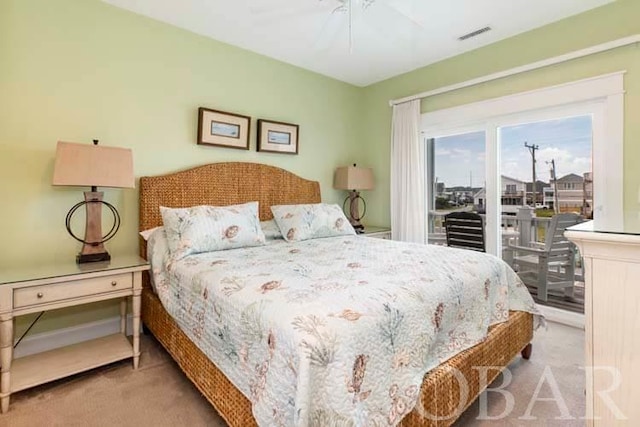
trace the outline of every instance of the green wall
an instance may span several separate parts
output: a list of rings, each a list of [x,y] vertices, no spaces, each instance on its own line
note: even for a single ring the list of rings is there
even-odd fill
[[[229,161],[252,161],[275,165],[321,182],[324,201],[340,202],[345,194],[330,188],[334,167],[353,162],[374,167],[377,189],[363,194],[368,204],[367,223],[380,225],[389,224],[389,147],[391,111],[387,101],[441,87],[640,32],[640,1],[624,0],[364,88],[358,88],[119,9],[96,0],[0,0],[0,176],[1,224],[0,269],[28,263],[69,262],[80,247],[64,230],[64,218],[69,208],[81,199],[81,188],[51,187],[51,180],[56,140],[87,142],[99,137],[103,144],[133,148],[136,176],[160,174],[208,162]],[[640,51],[637,46],[631,46],[424,100],[421,107],[424,112],[626,69],[625,125],[625,208],[639,210],[640,170],[633,164],[640,151]],[[196,145],[197,108],[202,106],[253,116],[250,152]],[[292,156],[255,152],[255,118],[265,118],[300,124],[300,155]],[[107,190],[104,198],[117,206],[124,220],[117,237],[106,245],[112,254],[137,250],[137,190]],[[34,333],[116,315],[117,307],[107,302],[90,307],[49,313]],[[24,330],[25,318],[17,326]]]
[[[367,149],[367,157],[364,162],[374,168],[378,184],[375,190],[365,194],[368,205],[367,219],[372,223],[389,225],[389,171],[391,112],[388,101],[461,82],[620,38],[640,33],[640,0],[618,0],[611,4],[452,58],[370,86],[365,89],[364,139]],[[640,59],[640,49],[637,45],[623,48],[487,83],[422,100],[422,111],[427,112],[576,80],[627,69],[625,80],[625,111],[624,176],[625,210],[640,211],[638,196],[640,185],[640,169],[635,165],[640,157]]]
[[[334,167],[359,161],[355,144],[361,134],[359,123],[362,89],[243,50],[116,8],[97,0],[0,0],[0,175],[1,226],[0,269],[20,264],[72,261],[80,247],[65,231],[64,221],[67,211],[82,198],[83,188],[52,187],[51,182],[57,140],[89,143],[94,138],[101,139],[101,144],[133,148],[135,176],[162,174],[205,163],[225,161],[249,161],[271,164],[320,182],[324,201],[341,202],[345,193],[331,189]],[[196,145],[197,109],[201,106],[253,116],[250,151]],[[255,131],[257,117],[300,124],[300,155],[256,153]],[[117,207],[122,217],[122,229],[106,246],[112,255],[137,250],[138,190],[105,189],[105,199]],[[118,309],[112,304],[102,304],[82,310],[48,313],[34,332],[115,315]],[[23,318],[17,325],[21,330],[26,322]]]

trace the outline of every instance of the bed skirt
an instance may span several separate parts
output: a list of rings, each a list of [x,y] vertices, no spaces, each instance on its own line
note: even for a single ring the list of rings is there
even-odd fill
[[[520,312],[510,312],[509,321],[493,326],[484,342],[460,353],[431,371],[425,376],[421,389],[421,398],[416,408],[404,418],[399,425],[403,427],[449,427],[481,393],[478,367],[486,366],[497,367],[504,367],[530,343],[533,335],[533,317],[530,313]],[[177,363],[181,369],[231,427],[245,427],[257,425],[252,415],[250,402],[182,331],[164,308],[157,296],[149,287],[144,287],[142,294],[142,320],[146,328],[151,332]],[[488,384],[499,375],[499,371],[495,369],[488,372]],[[466,385],[467,392],[460,386],[461,382]]]

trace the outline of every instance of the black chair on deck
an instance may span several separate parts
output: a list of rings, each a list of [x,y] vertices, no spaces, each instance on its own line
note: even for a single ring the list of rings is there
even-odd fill
[[[483,219],[479,214],[470,212],[453,212],[445,215],[445,226],[447,246],[478,251],[485,252],[485,242],[484,223]]]

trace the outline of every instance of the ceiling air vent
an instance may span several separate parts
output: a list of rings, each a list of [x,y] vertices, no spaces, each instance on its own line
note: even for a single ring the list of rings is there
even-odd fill
[[[488,26],[483,28],[482,28],[469,33],[459,37],[458,40],[463,41],[472,38],[489,31],[493,28]]]

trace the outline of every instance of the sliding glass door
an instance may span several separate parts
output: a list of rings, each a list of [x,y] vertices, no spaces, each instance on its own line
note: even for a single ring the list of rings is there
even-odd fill
[[[476,211],[484,213],[484,207],[485,199],[481,191],[484,187],[485,163],[485,131],[472,131],[467,132],[430,138],[425,141],[427,145],[428,182],[430,199],[428,203],[428,242],[434,244],[445,244],[444,217],[447,213],[458,211]]]
[[[619,230],[626,222],[638,223],[636,211],[625,216],[623,202],[624,73],[619,72],[422,114],[422,127],[426,146],[428,171],[426,178],[430,193],[428,227],[430,243],[446,244],[442,227],[442,213],[454,209],[474,210],[484,216],[486,252],[503,257],[523,279],[538,303],[574,311],[581,311],[584,288],[581,258],[563,238],[563,228],[574,222],[594,218],[594,229]],[[473,192],[473,204],[466,197],[460,202],[457,191]],[[543,276],[527,276],[544,270]],[[484,174],[477,170],[484,163]],[[484,150],[477,148],[484,143]]]
[[[486,251],[501,256],[521,277],[538,303],[576,312],[584,311],[584,288],[581,259],[562,237],[564,232],[560,229],[572,221],[576,223],[594,217],[593,154],[592,146],[596,125],[595,114],[587,106],[583,106],[500,117],[484,123],[484,129],[459,127],[432,133],[425,138],[427,161],[427,183],[429,190],[428,243],[445,245],[444,215],[457,211],[477,212],[485,219]],[[548,262],[544,275],[540,276],[540,263]]]
[[[581,261],[574,246],[563,237],[563,227],[591,218],[593,203],[592,143],[593,137],[593,115],[579,115],[534,122],[524,122],[498,127],[500,179],[500,202],[501,220],[500,227],[503,258],[517,271],[538,303],[576,312],[584,312],[584,285]]]

